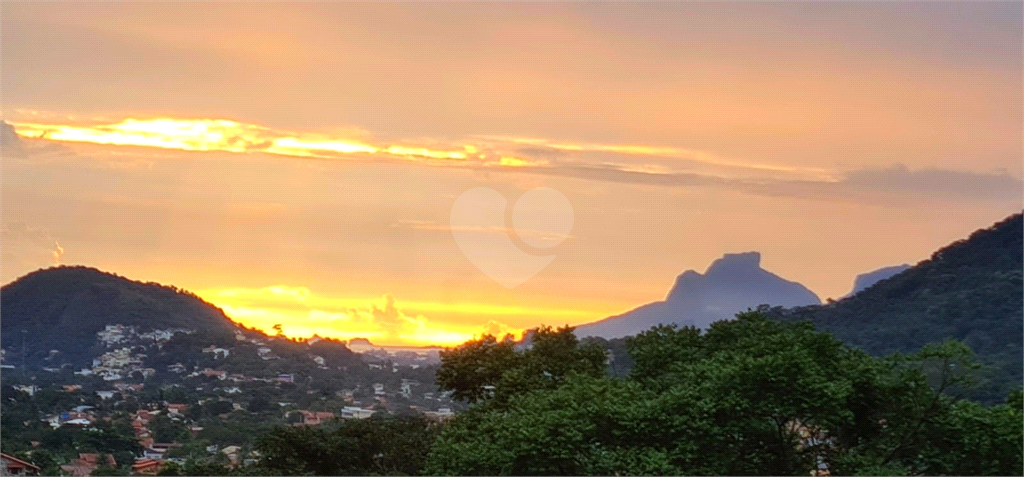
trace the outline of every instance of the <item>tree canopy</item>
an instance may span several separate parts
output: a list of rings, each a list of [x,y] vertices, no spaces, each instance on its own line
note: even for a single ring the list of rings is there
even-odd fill
[[[627,341],[634,366],[628,379],[607,378],[597,354],[552,330],[539,334],[558,353],[540,346],[516,353],[511,344],[485,338],[448,353],[439,373],[449,377],[444,386],[477,403],[448,425],[431,451],[425,471],[435,475],[609,475],[613,474],[800,475],[828,470],[831,474],[1019,474],[1022,470],[1022,408],[1017,403],[986,408],[950,396],[948,391],[968,387],[973,366],[969,349],[957,341],[931,345],[914,355],[875,358],[814,330],[810,323],[777,323],[754,311],[714,324],[704,334],[694,328],[658,326]],[[495,399],[484,399],[474,388],[494,385]],[[450,379],[472,371],[489,379]],[[473,356],[488,357],[474,368]]]

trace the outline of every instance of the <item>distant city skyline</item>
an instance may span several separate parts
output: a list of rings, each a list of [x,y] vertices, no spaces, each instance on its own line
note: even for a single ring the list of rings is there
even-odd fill
[[[2,4],[2,167],[0,177],[0,283],[53,264],[77,264],[192,290],[241,323],[268,331],[278,322],[289,336],[364,337],[379,345],[455,344],[485,332],[500,334],[538,326],[589,323],[665,297],[677,275],[690,268],[702,272],[722,254],[759,251],[763,268],[809,288],[823,300],[848,294],[858,273],[926,259],[935,250],[1024,208],[1022,95],[1022,6],[1019,2],[509,3],[6,3]],[[544,186],[565,195],[573,210],[572,229],[557,246],[529,253],[556,256],[544,269],[511,290],[487,276],[464,255],[452,235],[451,210],[458,196],[476,187],[492,188],[512,203],[524,192]],[[522,237],[523,231],[471,226],[460,233]]]

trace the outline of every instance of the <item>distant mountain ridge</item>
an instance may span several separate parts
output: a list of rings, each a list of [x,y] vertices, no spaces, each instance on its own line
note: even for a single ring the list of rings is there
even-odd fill
[[[179,328],[231,333],[245,329],[232,321],[217,307],[184,290],[158,284],[138,282],[92,268],[79,266],[62,266],[35,271],[0,288],[0,344],[7,352],[7,362],[24,359],[31,365],[89,364],[96,353],[96,333],[104,329],[106,325],[119,324],[138,327],[140,331]],[[47,360],[50,350],[59,350],[60,354]],[[26,354],[22,357],[21,348],[24,338]]]
[[[873,271],[857,275],[854,282],[853,288],[850,293],[843,298],[848,297],[860,292],[872,286],[879,281],[884,280],[903,272],[912,267],[908,263],[899,265],[881,268]]]
[[[665,300],[644,305],[628,312],[593,323],[578,326],[575,331],[579,337],[594,336],[609,339],[635,334],[658,324],[668,324],[672,323],[705,327],[712,322],[733,317],[738,312],[764,304],[788,307],[821,304],[819,297],[801,284],[784,279],[760,267],[761,254],[757,252],[727,253],[712,263],[703,275],[691,269],[679,275]]]

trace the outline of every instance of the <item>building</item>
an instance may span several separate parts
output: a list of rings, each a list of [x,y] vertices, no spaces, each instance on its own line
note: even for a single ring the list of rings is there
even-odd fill
[[[14,385],[14,389],[25,393],[30,396],[34,396],[35,392],[40,388],[34,385]]]
[[[407,398],[411,397],[412,393],[412,387],[421,385],[418,381],[407,379],[402,379],[401,384],[401,389],[400,393]]]
[[[208,377],[213,376],[217,377],[220,380],[225,380],[227,377],[227,372],[222,370],[215,370],[207,368],[202,371],[202,374]]]
[[[347,406],[343,408],[341,417],[344,419],[365,419],[370,417],[376,412],[369,409],[364,409],[357,407],[353,407]]]
[[[40,470],[39,467],[29,462],[25,461],[4,453],[0,453],[0,467],[3,471],[3,475],[19,476],[28,475],[38,475]]]
[[[233,466],[238,464],[238,460],[240,455],[241,449],[240,447],[232,445],[224,448],[220,451],[227,456],[231,465]]]
[[[180,363],[177,363],[170,365],[167,367],[168,371],[173,373],[180,374],[181,374],[187,371],[184,365]]]
[[[157,475],[163,466],[163,460],[143,458],[137,460],[132,466],[132,475],[148,475],[150,476]]]
[[[300,425],[308,425],[306,426],[318,425],[335,417],[333,412],[316,412],[304,410],[300,410],[301,418]]]
[[[423,413],[425,417],[438,421],[445,421],[454,417],[455,415],[450,408],[439,408],[437,412],[429,411]]]

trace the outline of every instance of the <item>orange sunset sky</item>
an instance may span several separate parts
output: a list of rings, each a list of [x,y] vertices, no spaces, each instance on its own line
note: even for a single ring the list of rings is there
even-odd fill
[[[366,337],[379,344],[456,344],[484,332],[517,332],[537,325],[585,324],[664,297],[679,272],[703,269],[724,253],[760,250],[765,269],[805,285],[824,299],[847,294],[856,274],[890,265],[919,262],[938,248],[1022,209],[1022,4],[1018,2],[509,3],[2,2],[0,17],[2,284],[52,264],[87,265],[138,280],[172,284],[195,292],[240,322],[267,330],[278,322],[289,336]],[[572,231],[560,245],[531,254],[556,256],[539,274],[510,290],[485,275],[459,250],[448,221],[457,196],[477,186],[498,190],[513,203],[522,192],[546,186],[568,197],[574,216]],[[468,234],[514,233],[479,227]]]

